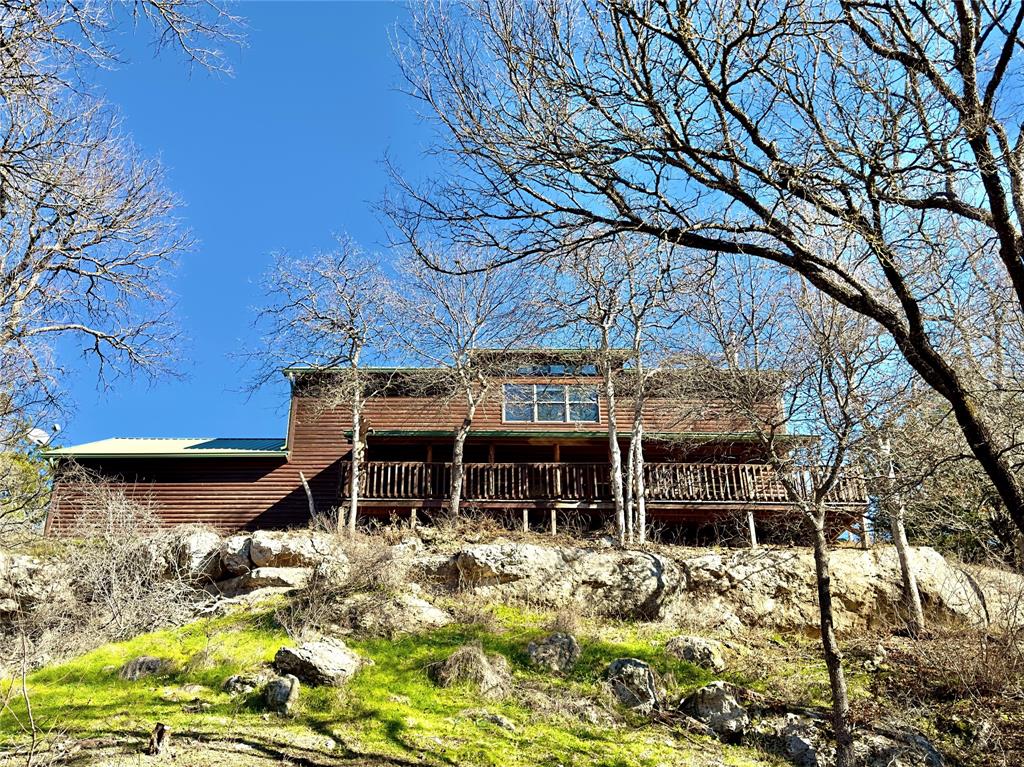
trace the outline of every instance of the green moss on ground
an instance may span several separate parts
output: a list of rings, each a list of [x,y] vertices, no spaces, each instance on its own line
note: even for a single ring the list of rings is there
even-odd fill
[[[612,659],[630,655],[650,662],[666,682],[671,697],[680,696],[711,680],[708,672],[665,655],[649,633],[624,623],[600,635],[581,629],[582,658],[572,673],[564,679],[532,670],[526,661],[525,644],[543,635],[551,616],[503,607],[495,610],[495,625],[456,624],[421,635],[387,639],[349,640],[348,644],[375,663],[361,670],[344,689],[304,687],[296,713],[288,718],[265,712],[256,697],[240,700],[220,691],[230,675],[254,670],[271,660],[277,649],[290,641],[268,611],[205,620],[103,647],[68,662],[41,669],[28,677],[35,720],[43,731],[61,732],[76,740],[88,739],[116,750],[136,752],[158,720],[169,726],[177,739],[190,741],[190,764],[231,764],[236,753],[244,764],[316,757],[312,764],[377,764],[408,763],[476,765],[545,765],[611,766],[727,764],[742,767],[780,764],[774,757],[677,731],[669,725],[632,721],[617,726],[589,724],[557,714],[540,713],[512,697],[502,702],[485,701],[469,687],[439,688],[429,678],[428,667],[468,642],[479,643],[487,652],[505,655],[521,688],[545,689],[551,698],[599,698],[601,674]],[[158,656],[172,664],[166,675],[130,682],[119,679],[117,671],[124,662],[140,655]],[[15,718],[25,719],[24,704],[16,702],[0,715],[0,752],[25,741]],[[516,726],[514,730],[503,729],[476,714],[482,710],[504,716]],[[218,748],[204,756],[204,746]]]

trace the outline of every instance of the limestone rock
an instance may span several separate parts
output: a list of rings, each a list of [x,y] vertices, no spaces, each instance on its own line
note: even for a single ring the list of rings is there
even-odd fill
[[[580,657],[580,647],[575,637],[570,634],[560,632],[556,632],[539,642],[530,642],[527,648],[527,654],[532,664],[559,673],[568,673]]]
[[[435,681],[443,687],[449,687],[460,684],[468,684],[475,688],[481,696],[490,699],[499,699],[508,695],[511,690],[511,675],[507,661],[502,655],[486,655],[480,647],[473,645],[466,645],[457,650],[445,660],[431,668],[431,672]]]
[[[327,558],[336,559],[345,557],[335,537],[325,534],[259,530],[253,533],[250,540],[249,558],[256,567],[314,567]]]
[[[201,528],[187,529],[174,543],[171,550],[178,575],[191,579],[216,580],[222,573],[221,551],[223,543],[220,535],[212,530]]]
[[[292,674],[300,680],[314,686],[342,686],[353,676],[364,663],[363,659],[345,645],[340,639],[325,639],[305,643],[295,648],[281,647],[276,654],[273,663],[274,669],[283,675]]]
[[[659,705],[659,699],[656,680],[648,663],[635,658],[618,658],[610,664],[606,672],[606,678],[616,698],[626,707],[643,715],[650,715]]]
[[[721,736],[734,737],[742,736],[751,721],[746,709],[737,701],[735,688],[726,682],[716,681],[699,689],[682,702],[681,708],[696,719],[706,724]]]
[[[264,688],[264,701],[268,709],[277,713],[286,714],[291,713],[298,699],[300,688],[300,683],[298,678],[290,673],[283,676],[272,678]]]
[[[222,594],[230,597],[249,593],[262,589],[274,588],[279,589],[293,589],[302,587],[308,582],[310,575],[309,569],[298,567],[260,567],[252,570],[243,575],[216,583],[216,589]]]
[[[227,678],[222,685],[221,689],[226,693],[232,696],[238,696],[251,694],[267,682],[265,674],[247,673],[233,675]]]
[[[721,642],[694,636],[677,636],[668,640],[665,644],[665,650],[668,654],[717,673],[723,671],[726,666],[724,658],[724,647]]]
[[[165,659],[149,656],[139,656],[125,663],[118,671],[118,676],[122,679],[129,681],[136,681],[145,677],[164,675],[171,670],[171,663]]]
[[[363,635],[392,637],[403,634],[418,633],[448,625],[453,619],[448,612],[411,593],[398,595],[360,594],[346,600],[339,606],[339,622],[356,632]]]
[[[228,537],[223,543],[220,556],[222,570],[226,573],[232,575],[241,575],[249,572],[255,566],[250,558],[251,536],[244,534]]]

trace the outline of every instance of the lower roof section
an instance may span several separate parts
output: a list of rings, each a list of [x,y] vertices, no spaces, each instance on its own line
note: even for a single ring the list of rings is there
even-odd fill
[[[49,457],[90,458],[141,457],[287,457],[286,442],[285,438],[109,438],[78,445],[44,450],[44,454]]]

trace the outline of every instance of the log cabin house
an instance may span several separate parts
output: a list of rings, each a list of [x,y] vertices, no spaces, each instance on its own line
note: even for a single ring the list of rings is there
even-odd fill
[[[203,523],[225,531],[307,525],[313,506],[318,514],[338,508],[348,500],[347,476],[353,437],[351,410],[328,399],[330,371],[296,368],[285,370],[292,392],[285,438],[109,439],[47,451],[55,466],[55,482],[47,529],[56,532],[72,528],[83,503],[66,469],[74,463],[146,501],[166,524]],[[608,408],[597,367],[579,352],[524,350],[502,353],[503,368],[473,420],[464,453],[463,506],[516,517],[524,524],[552,526],[559,515],[574,514],[596,528],[613,516],[609,461]],[[647,511],[651,523],[693,527],[740,515],[750,524],[768,522],[792,511],[781,483],[766,464],[759,442],[741,417],[722,402],[672,383],[670,375],[642,403]],[[465,417],[465,402],[438,383],[437,371],[419,368],[365,368],[361,372],[367,397],[363,420],[365,443],[360,500],[360,516],[427,518],[445,508],[449,492],[454,431]],[[832,494],[838,517],[858,521],[867,498],[862,481],[849,479]],[[626,393],[617,404],[616,421],[623,456],[627,450],[634,402]],[[778,402],[765,401],[763,408],[779,408]]]

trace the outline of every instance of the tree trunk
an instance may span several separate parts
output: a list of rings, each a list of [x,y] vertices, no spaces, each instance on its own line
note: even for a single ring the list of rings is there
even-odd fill
[[[645,464],[643,449],[643,425],[638,419],[634,425],[634,439],[636,443],[634,458],[635,465],[634,472],[634,502],[636,513],[636,529],[638,542],[642,545],[646,542],[646,488],[644,472]]]
[[[464,448],[466,439],[470,431],[477,406],[477,400],[470,394],[467,398],[467,410],[465,418],[456,430],[454,437],[451,481],[449,493],[450,502],[449,509],[453,517],[458,517],[460,510],[464,471]]]
[[[616,419],[616,398],[611,363],[607,356],[609,351],[608,334],[607,328],[602,328],[602,350],[605,354],[604,367],[604,391],[607,404],[608,436],[610,459],[610,477],[616,518],[617,532],[620,546],[625,546],[625,516],[621,451],[619,446]]]
[[[349,537],[355,537],[358,510],[361,464],[363,456],[362,416],[363,400],[358,379],[354,383],[352,402],[352,417],[353,447],[351,453],[349,485],[349,502],[347,527]]]
[[[904,596],[909,613],[908,620],[908,629],[911,635],[916,638],[923,632],[925,625],[922,605],[916,577],[910,559],[909,544],[907,538],[904,521],[905,511],[902,501],[897,498],[890,515],[891,531],[899,559],[903,585]]]
[[[825,531],[825,518],[823,510],[818,510],[812,519],[814,527],[814,554],[820,618],[820,629],[823,651],[831,688],[833,726],[837,744],[836,767],[854,767],[854,753],[848,694],[842,663],[842,655],[835,632],[830,579],[829,546]]]
[[[634,494],[635,482],[634,474],[635,468],[635,443],[631,439],[627,453],[624,489],[625,536],[627,543],[632,544],[634,540],[635,500]]]

